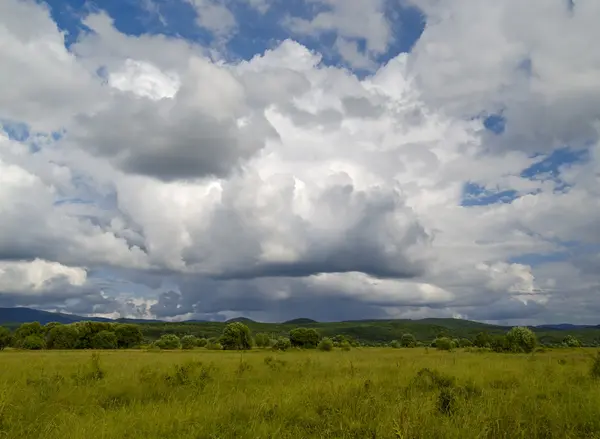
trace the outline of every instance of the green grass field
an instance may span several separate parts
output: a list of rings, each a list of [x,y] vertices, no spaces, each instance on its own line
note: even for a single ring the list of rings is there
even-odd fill
[[[561,350],[526,355],[465,352],[441,352],[423,349],[385,349],[363,348],[347,352],[293,351],[282,353],[255,350],[245,353],[200,350],[167,352],[137,351],[82,351],[0,352],[0,438],[112,438],[117,439],[130,438],[400,438],[562,438],[600,438],[600,382],[590,377],[593,349]],[[98,355],[96,365],[92,355]]]

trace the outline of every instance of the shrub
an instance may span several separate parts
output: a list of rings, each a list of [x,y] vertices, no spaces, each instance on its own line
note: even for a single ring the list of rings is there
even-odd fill
[[[143,340],[143,335],[138,325],[130,324],[117,324],[114,331],[117,338],[117,343],[119,348],[131,348],[137,346],[141,344]]]
[[[220,343],[225,350],[248,350],[252,347],[250,330],[246,325],[240,322],[232,322],[226,326],[220,339]]]
[[[50,328],[46,336],[46,344],[49,349],[74,349],[77,345],[79,338],[79,333],[76,327],[72,325],[65,325],[57,324]]]
[[[23,347],[23,344],[26,338],[30,336],[35,336],[40,337],[43,341],[44,334],[44,330],[39,322],[33,322],[29,323],[23,323],[15,332],[14,336],[16,343],[18,347]]]
[[[206,347],[208,343],[208,340],[205,338],[197,338],[196,342],[198,347]]]
[[[412,348],[416,347],[417,341],[414,335],[407,333],[402,336],[400,342],[401,346],[407,348]]]
[[[344,351],[350,351],[351,349],[351,345],[348,341],[344,341],[340,343],[340,348]]]
[[[511,351],[518,352],[524,352],[529,353],[534,351],[537,344],[537,339],[535,335],[529,328],[525,327],[513,327],[506,335],[506,339],[508,347]]]
[[[182,349],[189,350],[194,348],[197,347],[198,343],[197,339],[195,336],[191,335],[186,335],[181,338],[181,345]]]
[[[443,350],[448,351],[452,350],[455,347],[453,342],[451,338],[446,337],[442,337],[434,340],[435,347],[439,350]]]
[[[8,328],[0,326],[0,350],[2,350],[8,347],[12,344],[13,338],[11,332]]]
[[[334,345],[333,341],[329,338],[325,337],[320,341],[318,345],[318,349],[322,351],[332,351],[334,347]]]
[[[166,350],[172,350],[181,348],[181,342],[178,336],[173,334],[164,334],[154,343],[158,348]]]
[[[490,347],[494,352],[503,352],[511,350],[509,342],[507,338],[507,337],[499,335],[500,336],[495,336],[491,338]]]
[[[256,346],[263,348],[268,347],[270,346],[270,342],[271,340],[268,334],[264,333],[259,333],[254,337]]]
[[[289,337],[292,347],[311,348],[315,348],[319,344],[320,336],[318,332],[314,329],[310,328],[297,328],[290,331],[290,337]]]
[[[596,379],[600,379],[600,352],[598,352],[596,357],[593,362],[592,365],[590,372],[592,378]]]
[[[473,344],[474,346],[482,348],[490,348],[491,346],[491,342],[492,340],[490,335],[484,332],[480,332],[475,338]]]
[[[40,350],[45,348],[45,341],[41,335],[29,335],[24,338],[20,344],[21,349],[34,350]]]
[[[578,339],[571,335],[567,335],[563,340],[563,344],[568,347],[581,347],[581,343]]]
[[[395,348],[399,348],[401,347],[401,343],[397,340],[393,340],[390,344],[390,347]]]
[[[205,347],[206,349],[211,350],[222,350],[223,348],[223,347],[219,342],[213,341],[209,341]]]
[[[104,330],[97,333],[92,337],[91,342],[91,347],[94,349],[117,349],[118,345],[118,341],[117,337],[115,333],[111,331]]]
[[[459,340],[459,347],[464,348],[470,347],[474,345],[473,344],[469,339],[463,338]]]
[[[272,349],[281,351],[285,351],[289,349],[291,346],[291,342],[289,338],[285,337],[279,337],[274,344],[273,343]]]

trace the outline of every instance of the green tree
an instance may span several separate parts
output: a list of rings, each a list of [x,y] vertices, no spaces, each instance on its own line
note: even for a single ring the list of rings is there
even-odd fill
[[[511,350],[511,347],[509,342],[506,336],[499,335],[491,337],[490,346],[493,351],[498,352],[503,352]]]
[[[206,347],[207,343],[208,345],[208,340],[205,338],[199,338],[196,340],[198,348],[199,347]]]
[[[103,330],[93,335],[91,342],[91,349],[117,349],[118,345],[118,341],[117,337],[115,333],[111,331]]]
[[[272,346],[273,351],[274,350],[285,351],[291,348],[291,343],[289,338],[285,337],[279,337]]]
[[[39,322],[31,322],[29,323],[25,323],[21,324],[17,330],[16,330],[14,335],[17,345],[21,345],[27,337],[32,336],[44,337],[44,330],[42,326]]]
[[[513,327],[506,335],[506,339],[510,350],[520,352],[527,352],[525,353],[533,352],[537,344],[537,338],[533,332],[529,328],[525,327]]]
[[[473,346],[473,344],[469,339],[465,338],[461,338],[459,341],[459,347],[464,348]]]
[[[197,338],[193,335],[186,335],[181,338],[181,343],[182,349],[189,350],[193,349],[193,348],[197,347],[198,343],[198,342]]]
[[[21,342],[19,346],[23,349],[32,350],[40,350],[45,348],[45,342],[43,336],[36,334],[26,336]]]
[[[473,342],[474,346],[483,348],[487,348],[491,347],[491,343],[492,339],[490,335],[488,333],[484,332],[480,332],[475,338]]]
[[[448,337],[439,337],[434,340],[434,342],[436,349],[441,350],[449,351],[453,349],[455,346],[453,340]]]
[[[13,341],[13,337],[11,332],[8,328],[1,326],[0,327],[0,350],[3,350],[11,345]]]
[[[257,333],[254,338],[255,340],[256,346],[263,348],[271,346],[270,345],[270,337],[268,334],[264,333]]]
[[[563,340],[563,344],[568,347],[581,347],[581,343],[578,339],[571,335],[567,335]]]
[[[350,351],[351,349],[351,345],[349,341],[345,340],[346,341],[342,341],[339,346],[343,351]]]
[[[98,333],[102,331],[113,331],[114,325],[113,323],[107,322],[81,321],[71,324],[78,330],[79,336],[76,348],[79,349],[92,349],[93,347],[92,338]]]
[[[67,325],[57,324],[50,328],[46,335],[46,345],[48,349],[73,349],[76,347],[79,340],[79,333],[77,329],[74,325]]]
[[[302,328],[297,328],[290,331],[290,342],[293,347],[309,348],[316,348],[319,343],[320,337],[319,333],[315,329],[311,328]]]
[[[228,324],[227,324],[219,341],[225,350],[247,350],[251,349],[252,345],[251,335],[248,326],[247,326],[241,322],[233,322]]]
[[[173,350],[181,348],[181,342],[178,336],[174,334],[163,334],[154,344],[161,349],[168,350]]]
[[[395,348],[401,348],[402,345],[401,344],[398,340],[392,340],[394,341],[390,342],[390,347]]]
[[[417,341],[414,335],[407,333],[402,336],[400,342],[402,347],[408,348],[412,348],[416,347],[417,343]]]
[[[132,348],[141,344],[143,340],[143,335],[139,326],[134,324],[117,324],[114,331],[117,338],[117,343],[119,348],[126,348],[124,349]]]
[[[322,351],[332,351],[334,347],[334,343],[333,342],[330,338],[326,337],[320,341],[318,345],[318,349]]]

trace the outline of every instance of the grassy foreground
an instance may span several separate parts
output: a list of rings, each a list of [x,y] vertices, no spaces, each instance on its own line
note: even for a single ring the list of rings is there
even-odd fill
[[[589,376],[594,349],[560,350],[530,355],[436,351],[423,349],[384,349],[364,348],[345,352],[293,351],[282,353],[257,350],[245,353],[198,350],[184,352],[105,351],[94,353],[88,351],[0,352],[0,438],[108,438],[120,439],[183,438],[428,438],[562,438],[600,438],[600,383]]]

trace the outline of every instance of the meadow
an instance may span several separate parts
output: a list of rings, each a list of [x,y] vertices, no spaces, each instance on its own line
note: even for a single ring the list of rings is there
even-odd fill
[[[28,351],[6,350],[0,353],[0,438],[104,438],[162,438],[429,438],[562,438],[600,438],[600,382],[589,373],[596,349],[564,349],[528,354],[502,354],[461,350],[449,352],[426,349],[359,348],[346,351],[291,350],[283,353],[259,348],[248,352],[195,350],[187,351],[122,350],[106,351]]]

